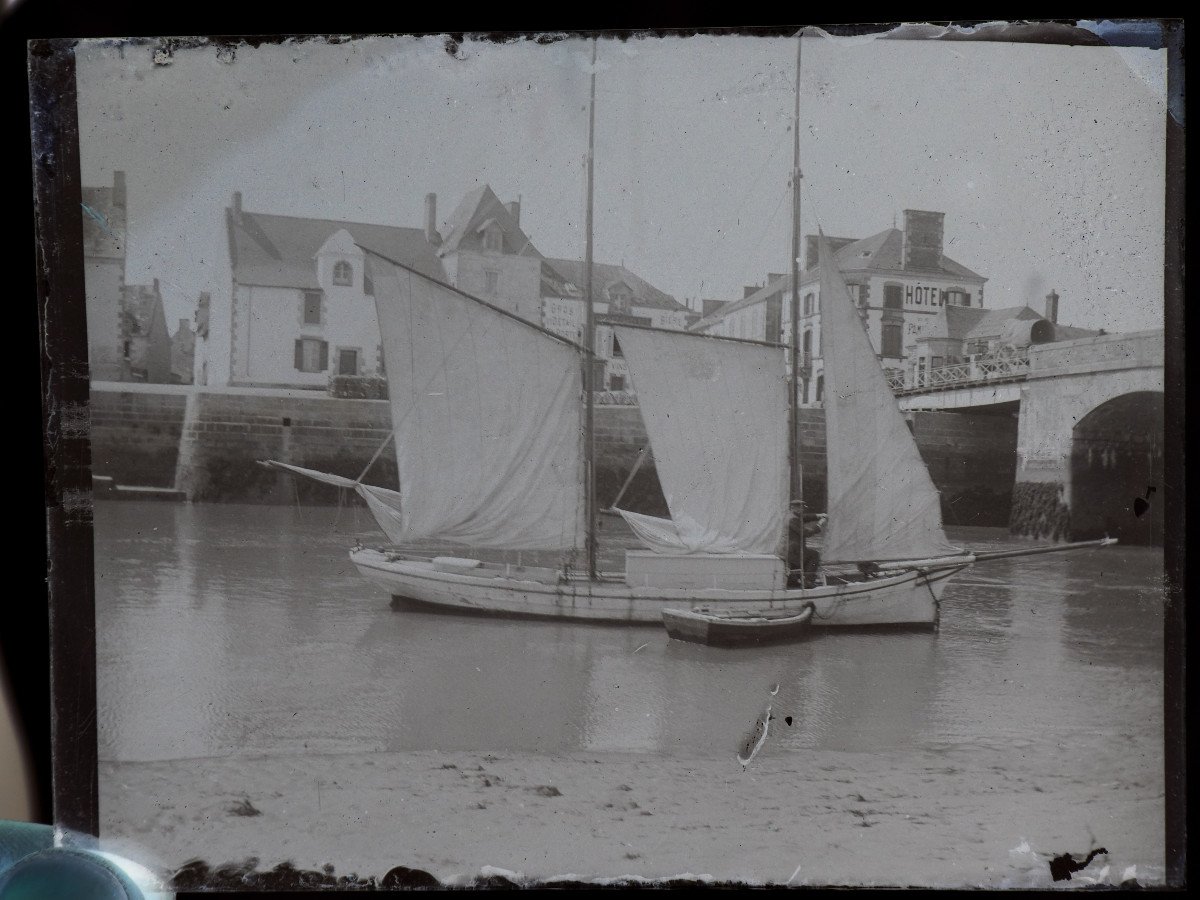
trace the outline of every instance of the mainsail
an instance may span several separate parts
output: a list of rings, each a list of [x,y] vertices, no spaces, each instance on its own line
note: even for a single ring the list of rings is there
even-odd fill
[[[784,357],[778,348],[683,333],[614,326],[633,380],[671,518],[665,519],[619,510],[646,546],[659,553],[779,553],[783,542],[788,500],[787,399]]]
[[[910,431],[901,414],[824,234],[819,237],[820,299],[820,355],[823,360],[827,463],[828,517],[821,558],[831,562],[931,558],[962,552],[947,541],[942,526],[939,494],[933,484]]]
[[[565,550],[582,546],[585,533],[584,471],[581,432],[581,349],[474,298],[373,253],[367,253],[367,265],[374,287],[392,414],[400,493],[374,489],[364,496],[391,541],[445,540],[480,548]]]

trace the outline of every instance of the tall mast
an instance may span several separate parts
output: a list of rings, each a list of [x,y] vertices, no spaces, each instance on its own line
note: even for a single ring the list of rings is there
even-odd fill
[[[585,463],[586,495],[585,512],[587,521],[586,546],[588,577],[593,581],[597,580],[596,489],[594,423],[595,359],[595,328],[593,294],[593,196],[594,140],[597,41],[593,38],[591,60],[588,144],[586,162],[587,176],[586,215],[585,219],[586,241],[584,278],[586,313],[584,366],[585,418]]]
[[[803,501],[803,487],[800,461],[798,400],[798,388],[800,375],[799,344],[799,318],[800,188],[801,172],[799,162],[799,125],[800,103],[801,35],[797,34],[795,106],[793,125],[793,161],[792,182],[793,198],[791,248],[791,305],[789,407],[789,501]],[[804,567],[803,505],[796,509],[800,516],[799,558],[801,571]],[[791,531],[789,527],[788,532],[790,566],[790,551]]]

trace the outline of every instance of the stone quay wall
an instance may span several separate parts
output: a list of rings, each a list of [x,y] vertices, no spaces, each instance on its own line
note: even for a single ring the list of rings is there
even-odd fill
[[[185,386],[94,382],[91,395],[93,474],[112,477],[117,484],[175,487],[200,502],[337,503],[339,489],[262,467],[256,461],[268,458],[357,479],[370,462],[366,482],[396,489],[396,459],[391,445],[379,450],[391,431],[390,407],[386,401],[337,399],[316,391],[242,388],[201,389]],[[913,432],[935,483],[941,491],[946,524],[1007,526],[1015,471],[1016,418],[958,412],[919,412],[912,415]],[[649,440],[637,406],[599,404],[595,408],[598,506],[605,509],[612,503]],[[820,407],[799,410],[804,495],[810,511],[824,511],[826,479],[824,414]],[[625,491],[621,507],[663,516],[667,510],[652,458],[649,454]]]

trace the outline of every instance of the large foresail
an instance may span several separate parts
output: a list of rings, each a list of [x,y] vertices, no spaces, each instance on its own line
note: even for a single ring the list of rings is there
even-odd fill
[[[398,467],[399,496],[378,495],[368,499],[377,515],[387,518],[392,541],[445,540],[482,548],[566,550],[582,547],[585,533],[583,459],[581,441],[582,364],[579,348],[423,275],[368,252],[384,355]]]
[[[787,400],[784,357],[781,349],[690,334],[614,326],[629,369],[670,513],[670,520],[623,512],[625,518],[649,549],[666,553],[780,553],[783,541],[788,501]]]
[[[818,253],[820,272],[820,356],[823,362],[828,494],[828,517],[821,554],[824,561],[850,561],[927,558],[960,552],[947,541],[942,527],[940,499],[897,404],[825,237],[821,234]]]

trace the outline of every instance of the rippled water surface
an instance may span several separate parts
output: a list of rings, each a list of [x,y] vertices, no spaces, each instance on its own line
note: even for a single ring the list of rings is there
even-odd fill
[[[602,749],[688,755],[727,754],[768,698],[778,718],[792,716],[764,751],[898,749],[955,746],[1011,747],[1022,753],[1052,754],[1162,731],[1162,553],[1155,548],[1129,547],[1001,560],[967,570],[952,581],[943,602],[940,634],[818,632],[802,643],[763,649],[724,650],[671,642],[659,626],[624,627],[463,617],[389,608],[388,597],[359,576],[346,557],[356,537],[369,544],[381,540],[365,510],[353,509],[101,502],[95,511],[100,757],[107,760],[142,760],[285,752],[432,749],[559,750]],[[1020,546],[998,530],[958,529],[949,536],[971,547]],[[606,519],[605,567],[612,567],[631,538]]]

